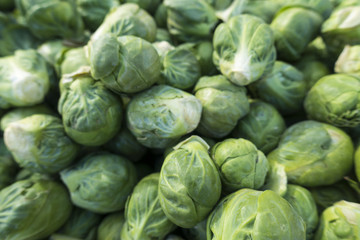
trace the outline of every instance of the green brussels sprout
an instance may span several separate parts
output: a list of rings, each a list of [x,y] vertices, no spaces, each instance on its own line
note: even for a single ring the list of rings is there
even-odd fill
[[[338,73],[343,73],[353,75],[359,77],[360,77],[360,45],[351,46],[347,45],[343,50],[340,55],[335,64],[335,72]]]
[[[151,14],[154,14],[159,5],[161,4],[162,0],[125,0],[125,3],[133,3],[137,4],[137,5]]]
[[[31,33],[27,27],[13,20],[6,15],[0,12],[0,44],[1,48],[0,49],[0,56],[4,56],[13,55],[16,50],[21,49],[30,49],[35,48],[40,44],[39,40]],[[1,12],[1,2],[0,4],[0,10]]]
[[[167,51],[161,56],[162,64],[161,77],[162,77],[161,81],[168,85],[184,90],[193,87],[200,77],[201,75],[201,71],[199,63],[194,53],[186,48],[177,47]]]
[[[276,15],[274,19],[271,24],[271,29],[273,30],[275,38],[275,44],[278,56],[278,58],[283,60],[290,61],[294,61],[300,59],[301,54],[305,51],[306,46],[316,37],[320,29],[321,25],[323,21],[323,17],[317,12],[310,9],[306,7],[296,6],[298,7],[285,7],[280,10]]]
[[[106,216],[101,222],[98,228],[97,234],[98,232],[97,239],[100,240],[121,240],[121,234],[122,228],[125,222],[124,213],[122,212],[116,212]]]
[[[162,239],[176,227],[167,217],[161,207],[159,200],[158,190],[160,173],[154,173],[144,178],[136,185],[132,194],[127,201],[125,209],[125,223],[122,229],[121,236],[121,240],[145,240]]]
[[[167,10],[167,26],[171,34],[177,39],[184,41],[197,42],[195,41],[210,39],[213,31],[218,21],[217,17],[216,17],[214,8],[210,4],[208,0],[164,0],[163,4],[164,4]]]
[[[75,165],[60,172],[61,178],[69,190],[73,204],[79,207],[98,213],[108,213],[118,211],[123,209],[127,198],[135,185],[137,180],[135,167],[130,161],[123,157],[105,152],[100,152],[88,155],[83,158]]]
[[[281,137],[278,147],[267,156],[270,165],[278,164],[284,167],[289,182],[308,187],[312,187],[330,185],[338,181],[351,170],[353,163],[353,157],[354,149],[353,144],[349,136],[341,130],[331,125],[309,120],[297,123],[288,128]]]
[[[139,142],[145,146],[152,148],[165,148],[172,145],[184,135],[193,131],[199,125],[202,109],[200,101],[190,94],[181,90],[165,85],[159,85],[151,88],[135,96],[128,105],[127,110],[127,125],[129,129]]]
[[[345,201],[341,201],[336,203],[331,207],[327,208],[322,214],[320,219],[320,223],[314,238],[314,240],[344,239],[354,239],[354,240],[359,238],[360,214],[360,204]]]
[[[5,145],[3,138],[0,138],[0,190],[6,187],[16,180],[15,177],[18,168],[12,157],[11,153],[8,150]]]
[[[78,145],[73,142],[66,134],[60,118],[44,114],[36,114],[12,123],[5,129],[4,136],[4,140],[7,147],[14,157],[15,161],[22,167],[26,168],[34,172],[47,173],[56,173],[70,165],[76,157],[79,149]]]
[[[197,130],[201,135],[209,137],[220,138],[229,134],[235,127],[239,119],[245,116],[249,111],[249,103],[246,94],[246,89],[243,87],[235,85],[229,81],[222,75],[218,75],[209,77],[205,76],[200,78],[194,89],[195,97],[201,102],[203,109],[200,122]]]
[[[110,9],[119,5],[119,1],[117,0],[76,0],[77,8],[77,9],[83,20],[84,24],[86,28],[92,31],[94,31],[100,26],[108,12],[110,11]]]
[[[270,73],[254,83],[251,87],[254,93],[259,96],[259,98],[271,104],[279,110],[283,115],[287,115],[292,114],[298,112],[302,109],[303,105],[303,101],[306,93],[306,83],[304,79],[303,74],[297,69],[293,66],[284,62],[276,61],[274,67]]]
[[[207,240],[206,235],[207,218],[201,222],[195,225],[194,227],[190,228],[183,228],[182,230],[183,234],[188,238],[186,239],[197,240]]]
[[[250,110],[248,114],[238,122],[233,131],[232,136],[236,138],[244,138],[252,142],[258,149],[266,154],[268,153],[276,147],[283,132],[285,131],[286,127],[284,119],[276,109],[275,107],[267,103],[260,101],[256,100],[250,102]]]
[[[108,150],[116,154],[124,156],[130,160],[134,161],[138,161],[145,155],[147,148],[146,148],[136,140],[135,136],[125,127],[123,127],[115,136],[115,137],[110,140],[106,143],[104,147]]]
[[[173,151],[167,155],[161,169],[158,192],[161,206],[166,215],[172,222],[181,227],[186,228],[190,228],[194,226],[205,219],[218,201],[221,193],[221,180],[217,169],[213,161],[208,154],[208,146],[204,140],[197,136],[192,136],[175,146]]]
[[[299,70],[302,72],[304,81],[305,81],[306,87],[306,91],[308,92],[317,81],[323,77],[330,74],[330,72],[329,68],[325,63],[314,58],[310,56],[308,57],[305,56],[300,59],[294,66]]]
[[[58,37],[77,41],[82,40],[83,34],[83,23],[81,17],[77,11],[75,1],[69,0],[16,0],[16,6],[31,32],[37,37],[43,40],[53,39]]]
[[[320,187],[310,188],[310,191],[316,203],[318,211],[321,212],[327,208],[332,206],[335,203],[342,200],[353,202],[358,202],[358,199],[356,194],[352,188],[350,187],[348,183],[344,181],[341,181],[334,184],[328,186],[324,186]]]
[[[308,118],[328,123],[340,127],[355,127],[360,125],[360,79],[357,78],[350,75],[342,74],[332,74],[334,75],[329,75],[322,78],[312,87],[305,98],[304,105]]]
[[[161,67],[160,58],[155,48],[148,42],[140,38],[132,36],[125,36],[116,38],[114,34],[104,34],[95,40],[90,42],[88,45],[89,62],[91,67],[91,73],[94,78],[103,82],[107,88],[118,93],[135,93],[144,90],[148,88],[158,81],[160,74]]]
[[[286,194],[282,197],[288,201],[295,210],[301,217],[304,221],[306,225],[306,239],[312,239],[313,235],[316,230],[319,218],[318,215],[315,201],[311,194],[307,189],[297,185],[288,184]]]
[[[269,167],[268,162],[264,154],[256,148],[256,147],[252,142],[240,138],[238,139],[229,138],[214,145],[211,149],[211,156],[216,166],[219,170],[224,192],[233,192],[239,189],[244,188],[258,189],[264,185],[266,175]]]
[[[30,50],[17,50],[13,56],[4,57],[0,58],[0,102],[0,108],[6,109],[12,106],[20,107],[27,106],[32,106],[42,102],[49,89],[50,84],[47,65],[45,60],[34,50],[28,49]]]
[[[44,114],[53,115],[55,114],[53,110],[48,107],[47,105],[41,104],[29,107],[21,107],[13,109],[9,111],[5,114],[3,116],[0,123],[1,125],[1,130],[4,131],[7,126],[11,123],[33,115],[36,114]]]
[[[56,182],[46,179],[36,178],[19,181],[5,188],[0,191],[0,215],[3,219],[0,224],[0,234],[7,240],[17,240],[21,239],[32,240],[36,240],[45,238],[60,228],[66,221],[71,214],[72,206],[70,199],[66,190],[62,185]]]
[[[154,18],[156,22],[157,27],[163,28],[167,28],[167,10],[166,6],[162,2],[158,7],[155,12],[154,17]]]
[[[172,41],[170,33],[166,30],[168,29],[158,28],[157,29],[155,43],[158,42],[166,41],[167,42],[171,43]]]
[[[91,37],[92,40],[95,41],[99,38],[108,33],[113,33],[117,37],[126,35],[130,35],[138,37],[150,42],[154,42],[156,35],[156,25],[155,21],[151,15],[150,15],[136,4],[131,3],[127,3],[112,9],[106,16],[103,22],[97,29]]]
[[[332,57],[336,60],[339,55],[346,45],[353,45],[360,44],[360,18],[358,17],[360,14],[360,5],[356,6],[352,6],[343,8],[333,11],[329,18],[323,23],[321,30],[321,35],[325,42],[329,52]]]
[[[62,57],[62,53],[70,49],[70,47],[65,45],[64,44],[63,40],[51,40],[53,41],[48,41],[40,45],[37,50],[40,55],[53,67],[55,68],[59,66],[57,66],[58,60]],[[60,76],[60,72],[56,73]]]
[[[61,228],[58,232],[67,236],[82,239],[90,240],[88,236],[92,229],[97,228],[97,227],[101,221],[101,215],[92,212],[79,208],[75,207],[72,212],[72,213],[66,222]]]
[[[61,95],[58,106],[58,110],[61,115],[66,133],[77,143],[87,146],[98,146],[102,145],[114,137],[116,133],[120,130],[122,119],[122,105],[121,101],[116,95],[106,88],[102,82],[96,81],[85,72],[66,75],[61,79],[60,86]]]
[[[80,48],[74,48],[63,51],[62,55],[58,60],[57,64],[59,65],[59,74],[60,76],[78,71],[81,67],[85,67],[90,65],[89,64],[85,54],[85,51],[83,47],[78,47]]]
[[[240,15],[231,18],[228,22],[220,24],[216,29],[214,34],[213,43],[214,50],[213,55],[213,61],[215,65],[221,72],[225,76],[232,82],[237,85],[242,86],[247,85],[259,79],[266,74],[270,72],[275,62],[276,56],[276,51],[274,45],[274,37],[271,28],[259,18],[251,15]]]
[[[298,239],[305,239],[305,223],[292,206],[284,199],[275,193],[269,190],[263,192],[250,189],[242,189],[225,197],[215,208],[208,218],[207,227],[207,239],[218,240],[253,239],[281,240]]]

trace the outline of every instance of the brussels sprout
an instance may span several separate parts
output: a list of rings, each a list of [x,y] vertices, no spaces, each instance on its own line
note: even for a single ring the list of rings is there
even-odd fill
[[[15,179],[16,171],[17,173],[18,168],[16,164],[13,160],[11,154],[6,147],[3,138],[0,138],[0,190],[11,184]]]
[[[274,66],[271,72],[255,83],[251,86],[256,95],[258,95],[260,99],[272,104],[275,107],[284,115],[292,114],[298,112],[302,109],[303,102],[306,92],[306,83],[301,72],[297,69],[291,65],[280,61],[276,61]]]
[[[203,109],[201,119],[197,131],[201,134],[208,137],[220,138],[229,134],[234,128],[239,120],[249,112],[249,103],[246,94],[246,89],[243,87],[235,85],[229,81],[222,75],[215,76],[209,77],[206,76],[199,79],[194,89],[195,97],[201,102]]]
[[[94,31],[100,26],[108,12],[110,11],[110,9],[119,5],[119,1],[117,0],[76,0],[77,8],[77,9],[83,20],[86,28],[92,31]]]
[[[135,96],[130,102],[127,109],[127,126],[141,144],[151,148],[165,148],[172,145],[184,135],[193,131],[199,123],[202,110],[202,107],[200,101],[190,94],[181,90],[165,85],[159,85],[151,88]]]
[[[0,224],[0,234],[7,240],[17,240],[21,239],[34,240],[42,239],[47,237],[61,227],[66,221],[70,215],[72,209],[72,205],[66,189],[60,184],[56,182],[39,178],[37,179],[36,178],[16,182],[0,191],[0,215],[3,219]]]
[[[108,215],[104,218],[98,228],[97,234],[98,232],[97,239],[100,240],[121,240],[121,232],[123,225],[125,221],[124,214],[123,212],[117,212]]]
[[[329,186],[324,186],[320,187],[310,188],[310,191],[317,205],[317,208],[319,212],[321,212],[327,208],[332,206],[335,203],[342,200],[353,202],[357,202],[358,200],[356,194],[352,188],[345,181],[341,181],[336,183]]]
[[[314,121],[307,120],[293,125],[286,130],[280,139],[279,146],[267,156],[270,164],[281,164],[284,168],[289,182],[304,186],[312,187],[330,185],[340,180],[343,176],[349,172],[353,164],[353,155],[354,151],[352,142],[349,136],[341,130],[331,125]]]
[[[188,238],[186,239],[197,240],[207,240],[206,235],[207,218],[201,222],[195,225],[194,227],[190,228],[183,228],[182,230],[183,234]]]
[[[156,10],[154,16],[156,23],[157,26],[161,28],[167,28],[167,10],[166,6],[162,3],[161,3]]]
[[[360,44],[360,18],[358,17],[360,14],[360,5],[358,6],[352,6],[343,8],[333,11],[331,15],[323,24],[321,30],[321,34],[323,39],[327,46],[328,50],[333,58],[336,59],[346,45],[353,45]]]
[[[83,23],[81,18],[76,9],[75,1],[69,0],[16,0],[16,6],[20,13],[24,18],[31,32],[37,37],[43,40],[52,39],[58,37],[77,41],[82,40],[83,30]]]
[[[120,130],[122,119],[122,107],[121,100],[113,93],[105,87],[102,83],[91,78],[88,73],[78,73],[74,73],[69,75],[65,75],[61,80],[60,85],[61,95],[58,106],[58,110],[61,115],[66,133],[77,143],[88,146],[98,146],[102,145],[115,136],[115,134]]]
[[[49,89],[50,84],[47,65],[45,60],[34,50],[28,49],[30,50],[17,50],[13,56],[4,57],[0,58],[0,108],[6,109],[12,106],[22,107],[23,106],[32,106],[42,102]]]
[[[256,100],[250,102],[250,110],[248,114],[238,122],[232,133],[232,136],[238,138],[244,138],[250,140],[258,149],[266,154],[272,150],[276,147],[279,141],[281,135],[285,130],[286,128],[284,120],[276,108],[271,105],[261,101]]]
[[[278,58],[283,60],[290,61],[298,60],[308,44],[316,37],[319,30],[323,21],[323,19],[321,15],[315,11],[306,7],[297,6],[299,7],[286,7],[281,9],[276,15],[274,19],[271,24],[271,28],[274,32],[276,49],[278,54]]]
[[[76,238],[90,240],[88,236],[91,231],[91,229],[97,228],[97,225],[100,223],[101,219],[101,215],[79,208],[74,208],[69,218],[59,231],[59,233],[66,235],[70,237],[74,237]]]
[[[219,171],[224,191],[229,192],[233,192],[242,188],[247,188],[258,189],[263,186],[268,169],[268,162],[264,154],[256,148],[254,144],[247,140],[243,139],[234,139],[230,138],[216,144],[211,148],[211,156],[215,164]]]
[[[207,0],[164,0],[163,4],[164,4],[167,9],[167,26],[170,32],[175,38],[184,41],[196,42],[195,41],[210,39],[212,32],[216,25],[218,21],[213,8]]]
[[[155,21],[152,16],[148,14],[145,10],[141,9],[137,4],[128,3],[112,9],[106,16],[103,22],[97,29],[91,37],[92,40],[95,41],[99,38],[108,33],[113,33],[117,37],[126,35],[130,35],[138,37],[150,42],[154,42],[156,35],[156,25]],[[139,52],[141,50],[137,49]]]
[[[131,192],[137,180],[135,167],[130,161],[117,155],[102,152],[92,154],[88,155],[82,159],[75,165],[60,172],[61,178],[69,190],[73,204],[79,207],[98,213],[108,213],[118,211],[123,209],[125,205],[126,199]]]
[[[44,114],[36,114],[12,123],[5,129],[4,136],[5,143],[17,163],[22,167],[30,169],[31,171],[43,173],[55,173],[67,167],[76,157],[79,147],[66,135],[60,118]]]
[[[53,110],[48,107],[47,105],[42,104],[30,107],[22,107],[13,109],[7,112],[1,119],[1,130],[4,131],[7,126],[11,123],[33,115],[36,114],[44,114],[53,115],[55,114]]]
[[[221,188],[221,180],[217,169],[208,153],[208,146],[204,140],[197,136],[192,136],[175,146],[173,151],[167,155],[161,169],[159,184],[159,197],[161,206],[166,215],[172,222],[181,227],[186,228],[190,228],[194,226],[205,219],[220,198]]]
[[[126,203],[125,212],[125,223],[122,229],[121,236],[121,240],[145,240],[162,239],[176,227],[167,217],[161,207],[158,194],[159,177],[159,173],[154,173],[144,178],[136,185],[132,194]]]
[[[321,61],[318,60],[310,56],[306,57],[307,56],[300,58],[300,61],[295,64],[295,67],[302,72],[303,76],[303,80],[305,81],[306,87],[306,91],[309,91],[314,84],[320,79],[325,76],[330,74],[330,71],[327,65]]]
[[[161,65],[159,56],[155,48],[148,42],[140,38],[132,36],[125,36],[116,38],[114,34],[105,34],[88,44],[88,49],[89,61],[91,68],[91,73],[94,78],[98,80],[99,78],[105,85],[105,86],[117,93],[135,93],[147,89],[157,81],[160,75]]]
[[[345,201],[341,201],[336,203],[331,207],[327,208],[322,214],[320,220],[320,224],[315,235],[314,240],[344,239],[359,239],[360,214],[360,204]]]
[[[288,201],[295,210],[301,217],[304,221],[306,225],[306,239],[310,240],[312,238],[317,226],[318,222],[318,217],[316,205],[315,201],[311,194],[307,189],[297,185],[288,184],[286,194],[282,197]]]
[[[346,46],[340,55],[335,64],[335,72],[337,73],[341,73],[350,74],[355,76],[360,77],[360,45],[356,45],[354,46]]]
[[[213,61],[215,65],[221,72],[225,76],[234,84],[242,86],[247,85],[259,79],[266,74],[270,72],[275,62],[276,56],[276,51],[274,45],[274,37],[270,27],[259,18],[251,15],[240,15],[232,18],[227,22],[219,25],[215,31],[213,41],[214,50],[213,55]]]
[[[306,112],[309,118],[320,121],[329,123],[335,126],[342,127],[355,127],[360,125],[360,79],[344,74],[332,74],[334,75],[329,75],[322,78],[312,87],[305,98],[304,105]]]
[[[59,66],[60,70],[59,69],[60,75],[59,73],[60,76],[78,71],[81,67],[89,66],[89,64],[85,54],[85,51],[83,47],[78,47],[80,48],[74,48],[67,51],[65,50],[60,58],[57,62]]]
[[[305,239],[305,223],[292,206],[288,202],[272,191],[258,191],[250,189],[242,189],[232,194],[227,196],[220,202],[209,216],[207,224],[207,239],[218,240],[255,239],[279,240],[300,239]]]
[[[151,14],[154,14],[159,5],[161,4],[162,0],[125,0],[126,3],[134,3],[138,5],[143,9],[144,9]]]
[[[124,156],[130,160],[134,161],[138,161],[145,155],[147,148],[146,148],[141,144],[137,141],[133,134],[125,127],[124,127],[116,134],[114,138],[110,140],[105,144],[105,148],[110,151],[116,154]]]

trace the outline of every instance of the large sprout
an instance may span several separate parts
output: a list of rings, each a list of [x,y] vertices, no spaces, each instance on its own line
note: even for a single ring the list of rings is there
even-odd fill
[[[76,164],[60,172],[61,179],[67,187],[70,193],[72,201],[75,205],[96,213],[108,213],[122,210],[125,206],[126,199],[131,192],[137,180],[135,166],[128,160],[120,156],[103,152],[99,152],[93,154],[87,155]]]
[[[67,220],[71,213],[72,205],[67,192],[64,186],[58,183],[48,179],[36,178],[32,178],[27,180],[19,181],[1,190],[0,195],[0,215],[2,220],[0,226],[0,234],[8,240],[15,240],[22,239],[33,240],[44,239],[61,227]]]
[[[151,148],[165,148],[173,144],[181,138],[184,135],[193,131],[199,125],[202,108],[200,101],[190,94],[181,90],[165,85],[158,85],[160,86],[155,86],[135,96],[130,102],[127,108],[127,124],[130,130],[141,144]]]
[[[135,93],[146,89],[159,80],[161,67],[160,58],[155,48],[147,41],[134,36],[127,36],[117,37],[113,34],[107,33],[109,34],[103,34],[99,37],[89,42],[88,47],[88,55],[91,68],[91,74],[95,79],[100,80],[104,83],[106,87],[117,93]]]
[[[56,173],[70,165],[77,155],[79,148],[79,146],[75,143],[66,135],[61,119],[50,115],[42,114],[36,114],[18,121],[12,123],[5,129],[4,138],[6,145],[13,155],[16,162],[21,166],[35,172],[46,173]]]
[[[322,78],[310,89],[305,99],[304,106],[309,118],[331,124],[340,127],[355,127],[360,125],[360,79],[346,74],[332,74],[334,75],[329,75]]]
[[[223,198],[213,211],[208,218],[207,227],[207,239],[218,240],[256,239],[276,240],[305,239],[306,227],[302,218],[288,202],[275,193],[269,190],[264,192],[250,189],[242,189]]]
[[[161,206],[166,215],[172,222],[181,227],[188,228],[192,227],[205,219],[220,198],[221,188],[221,180],[217,169],[208,153],[208,146],[204,140],[197,136],[192,136],[175,146],[173,151],[167,155],[161,169],[159,184],[159,197]]]
[[[213,43],[214,48],[213,59],[215,65],[225,77],[235,84],[242,86],[247,85],[259,79],[266,74],[270,72],[274,64],[276,57],[276,51],[274,45],[274,37],[269,25],[264,22],[259,18],[251,15],[240,15],[232,18],[227,22],[219,25],[216,29],[214,34]]]

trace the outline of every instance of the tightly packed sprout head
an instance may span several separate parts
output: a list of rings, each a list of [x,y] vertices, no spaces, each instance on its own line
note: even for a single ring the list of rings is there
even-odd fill
[[[228,135],[234,128],[239,120],[249,112],[249,103],[246,94],[246,89],[243,87],[235,85],[221,75],[209,77],[205,76],[199,79],[194,89],[195,97],[201,102],[203,109],[201,119],[197,131],[204,136],[218,138]]]
[[[331,124],[340,127],[355,127],[360,125],[360,79],[346,74],[332,74],[334,75],[329,75],[322,78],[310,89],[305,99],[304,106],[309,118]]]
[[[336,203],[332,206],[328,208],[322,213],[319,226],[315,235],[314,240],[345,239],[359,239],[360,223],[360,204],[345,201],[341,201]]]
[[[36,114],[18,121],[12,123],[5,129],[4,138],[6,145],[13,155],[16,162],[21,166],[35,172],[46,173],[56,173],[71,164],[76,157],[79,148],[77,144],[72,141],[66,134],[62,122],[60,118],[49,115],[41,114]]]
[[[83,33],[83,22],[80,15],[77,11],[75,1],[69,0],[16,0],[16,6],[20,13],[24,18],[27,25],[34,35],[43,40],[57,38],[57,37],[74,40],[80,40],[80,38]]]
[[[123,240],[143,240],[162,239],[176,227],[167,217],[161,207],[158,194],[159,177],[159,173],[154,173],[143,178],[135,187],[132,194],[127,202],[125,210],[125,223],[122,229],[121,238]]]
[[[261,99],[271,104],[275,107],[284,115],[288,114],[292,114],[298,112],[302,109],[303,102],[306,92],[306,83],[301,72],[291,65],[280,61],[276,61],[274,66],[271,72],[256,82],[251,86],[256,95]]]
[[[165,148],[175,143],[184,135],[193,131],[198,125],[200,120],[202,109],[201,103],[192,95],[179,89],[164,85],[157,85],[135,96],[130,102],[127,108],[127,126],[141,144],[151,148]]]
[[[271,166],[279,165],[283,167],[289,182],[304,186],[310,187],[330,185],[338,181],[351,170],[353,163],[353,159],[354,149],[353,144],[349,136],[341,130],[331,125],[309,120],[297,123],[288,128],[281,137],[278,147],[270,153],[267,157]]]
[[[4,240],[17,240],[22,239],[33,240],[44,239],[61,227],[67,220],[71,213],[72,205],[65,187],[58,183],[47,179],[35,178],[19,181],[1,190],[0,195],[0,215],[2,220],[0,224],[0,233]]]
[[[256,148],[254,144],[247,140],[243,139],[234,139],[230,138],[214,145],[211,149],[211,156],[219,171],[223,186],[224,191],[231,192],[235,191],[241,188],[259,189],[264,184],[266,175],[268,170],[268,162],[264,154]]]
[[[270,72],[275,62],[276,56],[276,51],[274,45],[274,39],[272,31],[269,26],[259,18],[251,15],[240,15],[232,18],[227,22],[219,25],[216,29],[214,34],[213,43],[214,48],[213,57],[214,64],[220,71],[226,77],[235,84],[241,86],[247,85],[259,79],[264,75]]]
[[[311,194],[306,188],[296,185],[288,184],[286,194],[282,197],[290,203],[290,204],[301,217],[304,221],[306,226],[306,239],[308,240],[312,239],[314,233],[317,227],[318,222],[319,218],[315,201]]]
[[[159,184],[159,197],[161,206],[166,215],[172,222],[181,227],[185,228],[189,228],[194,226],[205,219],[220,198],[221,188],[221,182],[218,170],[209,155],[208,150],[209,147],[204,140],[197,136],[192,136],[175,146],[173,151],[167,155],[161,169]]]
[[[106,87],[118,93],[135,93],[147,89],[157,81],[159,80],[161,67],[160,58],[155,48],[147,41],[137,37],[131,36],[127,36],[117,37],[113,34],[108,33],[100,36],[100,37],[88,43],[88,51],[89,61],[91,68],[91,73],[94,78],[103,82]]]
[[[210,4],[208,0],[164,0],[164,4],[167,10],[167,26],[171,34],[176,38],[182,41],[186,41],[195,42],[197,41],[211,38],[212,32],[216,25],[218,21],[213,8]]]
[[[134,165],[128,160],[120,156],[103,152],[88,155],[82,159],[75,165],[60,172],[61,178],[64,183],[67,187],[70,193],[72,201],[76,206],[98,213],[107,213],[121,210],[124,208],[127,197],[131,192],[137,180],[136,171]]]
[[[2,76],[0,80],[0,108],[5,109],[14,106],[19,107],[36,105],[43,101],[50,88],[50,83],[46,61],[34,50],[31,49],[27,50],[17,50],[14,55],[6,57],[0,58],[0,75]]]
[[[304,240],[306,235],[306,229],[305,224],[302,218],[288,202],[275,193],[269,190],[265,191],[260,191],[249,189],[242,189],[225,197],[215,208],[208,218],[207,227],[207,239],[218,240],[226,240],[249,239],[260,240],[264,239],[269,240],[300,240]]]
[[[117,95],[106,88],[102,82],[96,81],[85,72],[83,73],[80,72],[69,75],[65,75],[61,80],[60,85],[61,96],[58,105],[58,110],[61,115],[66,133],[77,143],[88,146],[99,146],[110,140],[117,132],[120,129],[122,120],[122,105],[121,100]]]
[[[150,42],[155,41],[156,33],[156,25],[155,21],[151,15],[141,8],[136,4],[131,3],[127,3],[117,7],[111,10],[106,16],[104,20],[91,37],[94,41],[99,38],[103,35],[109,33],[113,33],[117,37],[121,36],[130,35],[138,37]]]
[[[236,138],[244,138],[252,142],[258,149],[266,154],[272,150],[276,147],[280,139],[280,137],[286,128],[285,122],[283,118],[280,114],[277,109],[270,104],[260,101],[252,101],[250,104],[250,110],[248,114],[243,118],[239,120],[237,124],[232,133],[232,136]]]

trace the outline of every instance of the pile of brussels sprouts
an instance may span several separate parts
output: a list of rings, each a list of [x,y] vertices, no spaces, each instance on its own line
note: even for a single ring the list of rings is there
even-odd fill
[[[310,240],[360,240],[360,0],[12,0],[0,0],[0,239],[5,240]]]

